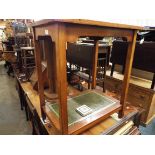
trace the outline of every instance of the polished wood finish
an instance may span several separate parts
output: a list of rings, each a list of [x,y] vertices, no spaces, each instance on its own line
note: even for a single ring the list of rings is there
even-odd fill
[[[122,105],[122,110],[120,112],[120,116],[121,118],[124,114],[124,109],[126,105],[125,104],[128,92],[128,90],[130,78],[132,67],[133,60],[135,48],[137,33],[137,31],[134,31],[133,41],[134,42],[130,43],[129,42],[127,55],[126,62],[125,73],[123,81],[121,96],[120,102]]]
[[[59,62],[59,64],[57,64],[57,75],[58,90],[59,102],[60,100],[59,107],[60,122],[61,132],[63,134],[68,134],[68,122],[67,105],[67,81],[66,66],[67,62],[66,61],[66,40],[65,25],[61,24],[56,26],[58,26],[58,31],[57,40],[55,41],[56,49],[56,53],[57,63]]]
[[[95,39],[94,46],[94,53],[93,62],[92,75],[92,89],[95,89],[96,85],[96,81],[97,69],[97,65],[98,55],[99,45],[99,41],[98,40],[96,41]]]
[[[37,64],[41,64],[41,57],[40,53],[41,55],[40,48],[39,44],[36,40],[35,43],[34,42],[36,53],[35,51],[36,64],[38,75],[38,90],[40,98],[40,102],[41,106],[44,106],[44,99],[45,101],[44,94],[44,87],[42,83],[43,82],[42,71],[42,67],[41,67]]]
[[[100,21],[89,20],[81,19],[48,19],[44,20],[38,21],[32,24],[33,27],[35,27],[49,24],[57,22],[64,23],[68,23],[77,24],[86,25],[101,26],[107,27],[118,28],[128,29],[143,30],[143,28],[139,26],[128,25],[124,24],[113,23]]]
[[[66,43],[69,42],[75,42],[79,37],[84,36],[98,37],[111,36],[118,37],[118,36],[122,37],[126,37],[128,41],[130,44],[128,51],[128,58],[126,66],[126,69],[124,77],[124,85],[123,85],[121,101],[122,107],[121,109],[117,109],[118,111],[120,110],[121,117],[123,117],[125,106],[126,96],[128,92],[129,78],[130,76],[133,57],[137,30],[142,29],[142,27],[133,26],[127,25],[117,24],[102,22],[87,20],[80,20],[76,19],[70,20],[63,20],[59,19],[61,20],[45,20],[37,22],[32,25],[35,36],[34,38],[35,40],[35,45],[36,53],[40,53],[39,48],[37,41],[39,36],[47,36],[45,35],[51,36],[51,37],[55,44],[56,64],[56,74],[57,90],[59,101],[60,110],[59,112],[60,118],[60,122],[61,134],[68,134],[69,132],[68,128],[67,107],[67,90],[66,67]],[[44,106],[45,102],[43,92],[42,80],[44,80],[40,77],[41,71],[41,69],[39,69],[39,64],[41,64],[40,59],[40,54],[36,54],[38,74],[38,78],[39,78],[38,82],[39,86],[39,90],[41,106]],[[95,66],[96,62],[97,57],[96,57],[94,62],[94,66]],[[93,86],[95,87],[95,79],[93,82]],[[94,67],[94,74],[96,71]],[[98,120],[95,121],[98,122]]]

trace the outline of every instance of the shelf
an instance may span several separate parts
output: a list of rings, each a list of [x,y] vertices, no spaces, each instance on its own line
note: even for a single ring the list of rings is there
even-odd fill
[[[87,90],[71,98],[68,98],[67,102],[68,108],[68,118],[69,134],[78,134],[84,131],[97,123],[110,116],[109,115],[120,110],[121,108],[120,102],[104,94],[97,91],[92,90],[94,91]],[[59,120],[59,106],[55,101],[51,101],[52,104],[48,103],[44,109],[50,121],[53,123],[53,117],[54,119],[55,120]],[[83,117],[75,111],[77,107],[78,107],[85,104],[92,109],[93,109],[93,113],[90,114],[84,117]],[[57,125],[58,127],[59,122],[55,122]],[[55,115],[55,117],[52,116]]]

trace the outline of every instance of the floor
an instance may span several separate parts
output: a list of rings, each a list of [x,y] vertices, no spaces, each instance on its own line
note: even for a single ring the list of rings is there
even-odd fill
[[[31,129],[29,124],[30,123],[26,121],[25,112],[23,111],[21,111],[19,101],[18,95],[15,89],[15,82],[14,78],[10,77],[6,74],[6,70],[4,67],[4,62],[0,62],[0,135],[30,135],[31,133]],[[140,128],[142,135],[155,135],[155,119],[154,119],[151,124],[146,127],[140,127]]]
[[[26,121],[25,112],[20,109],[20,105],[18,96],[17,92],[15,88],[15,79],[11,77],[10,77],[6,74],[6,70],[4,67],[4,62],[0,62],[0,135],[30,135],[32,131],[31,132],[31,128],[29,122]]]
[[[140,130],[142,135],[155,135],[155,119],[146,127],[144,127],[140,126]]]

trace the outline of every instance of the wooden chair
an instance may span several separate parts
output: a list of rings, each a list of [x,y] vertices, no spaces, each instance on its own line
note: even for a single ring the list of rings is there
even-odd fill
[[[21,47],[21,52],[22,66],[22,71],[24,72],[25,76],[25,80],[29,80],[30,77],[35,67],[35,60],[34,56],[35,58],[34,54],[35,56],[34,51],[34,47]]]
[[[13,65],[16,64],[16,60],[15,51],[3,51],[3,56],[2,54],[4,61],[5,59],[5,63],[4,67],[7,68],[8,68],[7,73],[9,76],[12,75],[14,77]]]

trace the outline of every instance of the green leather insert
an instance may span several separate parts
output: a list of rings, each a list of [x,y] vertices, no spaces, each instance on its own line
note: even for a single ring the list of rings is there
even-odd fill
[[[115,104],[115,101],[113,101],[106,96],[100,94],[95,92],[88,92],[81,95],[71,98],[67,100],[68,116],[68,125],[71,125],[81,120],[86,118],[87,117],[91,116],[92,114],[112,105]],[[93,113],[88,115],[84,117],[80,115],[80,114],[76,112],[76,108],[81,107],[79,106],[86,105],[92,109],[93,111]],[[53,111],[59,118],[59,107],[57,103],[53,103],[48,105],[51,111]]]

